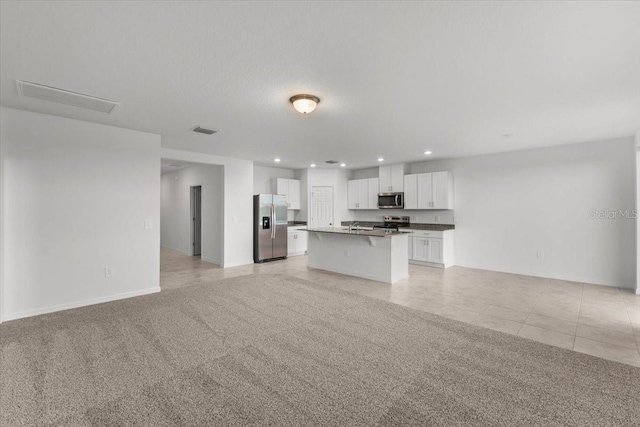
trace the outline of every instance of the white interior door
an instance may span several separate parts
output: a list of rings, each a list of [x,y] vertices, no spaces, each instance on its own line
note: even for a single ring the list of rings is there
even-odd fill
[[[312,187],[312,196],[311,221],[312,227],[333,227],[333,216],[334,212],[333,207],[333,187]]]

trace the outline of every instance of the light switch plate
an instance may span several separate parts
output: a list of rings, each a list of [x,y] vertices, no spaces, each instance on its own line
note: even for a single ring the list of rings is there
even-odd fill
[[[150,219],[146,219],[144,222],[144,229],[152,229],[152,220]]]

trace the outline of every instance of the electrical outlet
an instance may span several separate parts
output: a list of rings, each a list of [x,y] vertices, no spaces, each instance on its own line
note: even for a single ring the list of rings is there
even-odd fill
[[[456,223],[457,221],[457,216],[453,216],[453,223]]]
[[[348,250],[344,250],[344,256],[347,257],[349,256],[349,252]]]
[[[537,258],[540,259],[544,259],[544,252],[542,251],[537,251]]]
[[[435,217],[434,215],[434,222],[438,223],[439,221],[440,223],[440,217],[436,215]]]
[[[144,222],[144,229],[152,229],[152,220],[150,219],[146,219]]]
[[[113,276],[113,269],[110,267],[105,267],[104,272],[106,277],[108,278]]]

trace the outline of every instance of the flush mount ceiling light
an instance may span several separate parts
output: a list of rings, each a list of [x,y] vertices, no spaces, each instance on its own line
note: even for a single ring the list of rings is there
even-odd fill
[[[432,153],[432,151],[428,150],[423,153],[426,155],[431,155]]]
[[[302,94],[291,96],[290,101],[295,109],[302,114],[306,114],[310,113],[315,110],[316,106],[320,101],[320,99],[314,95]]]
[[[380,162],[383,162],[384,160],[385,159],[381,157],[377,159],[379,163]]]
[[[346,163],[342,163],[341,162],[340,167],[346,167]]]
[[[281,159],[279,158],[275,158],[274,161],[275,162],[277,163],[281,161]]]
[[[316,164],[312,163],[313,164],[310,164],[311,169],[312,168],[316,167]]]

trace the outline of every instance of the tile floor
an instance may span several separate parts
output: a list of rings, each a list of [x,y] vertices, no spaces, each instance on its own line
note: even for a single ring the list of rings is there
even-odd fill
[[[453,267],[445,270],[414,265],[410,265],[410,278],[393,285],[307,268],[307,256],[292,257],[286,260],[223,269],[194,257],[163,249],[161,253],[161,289],[167,289],[202,283],[209,283],[226,278],[255,273],[268,273],[287,274],[330,286],[436,314],[446,317],[549,344],[640,367],[640,298],[629,290],[459,267]]]

